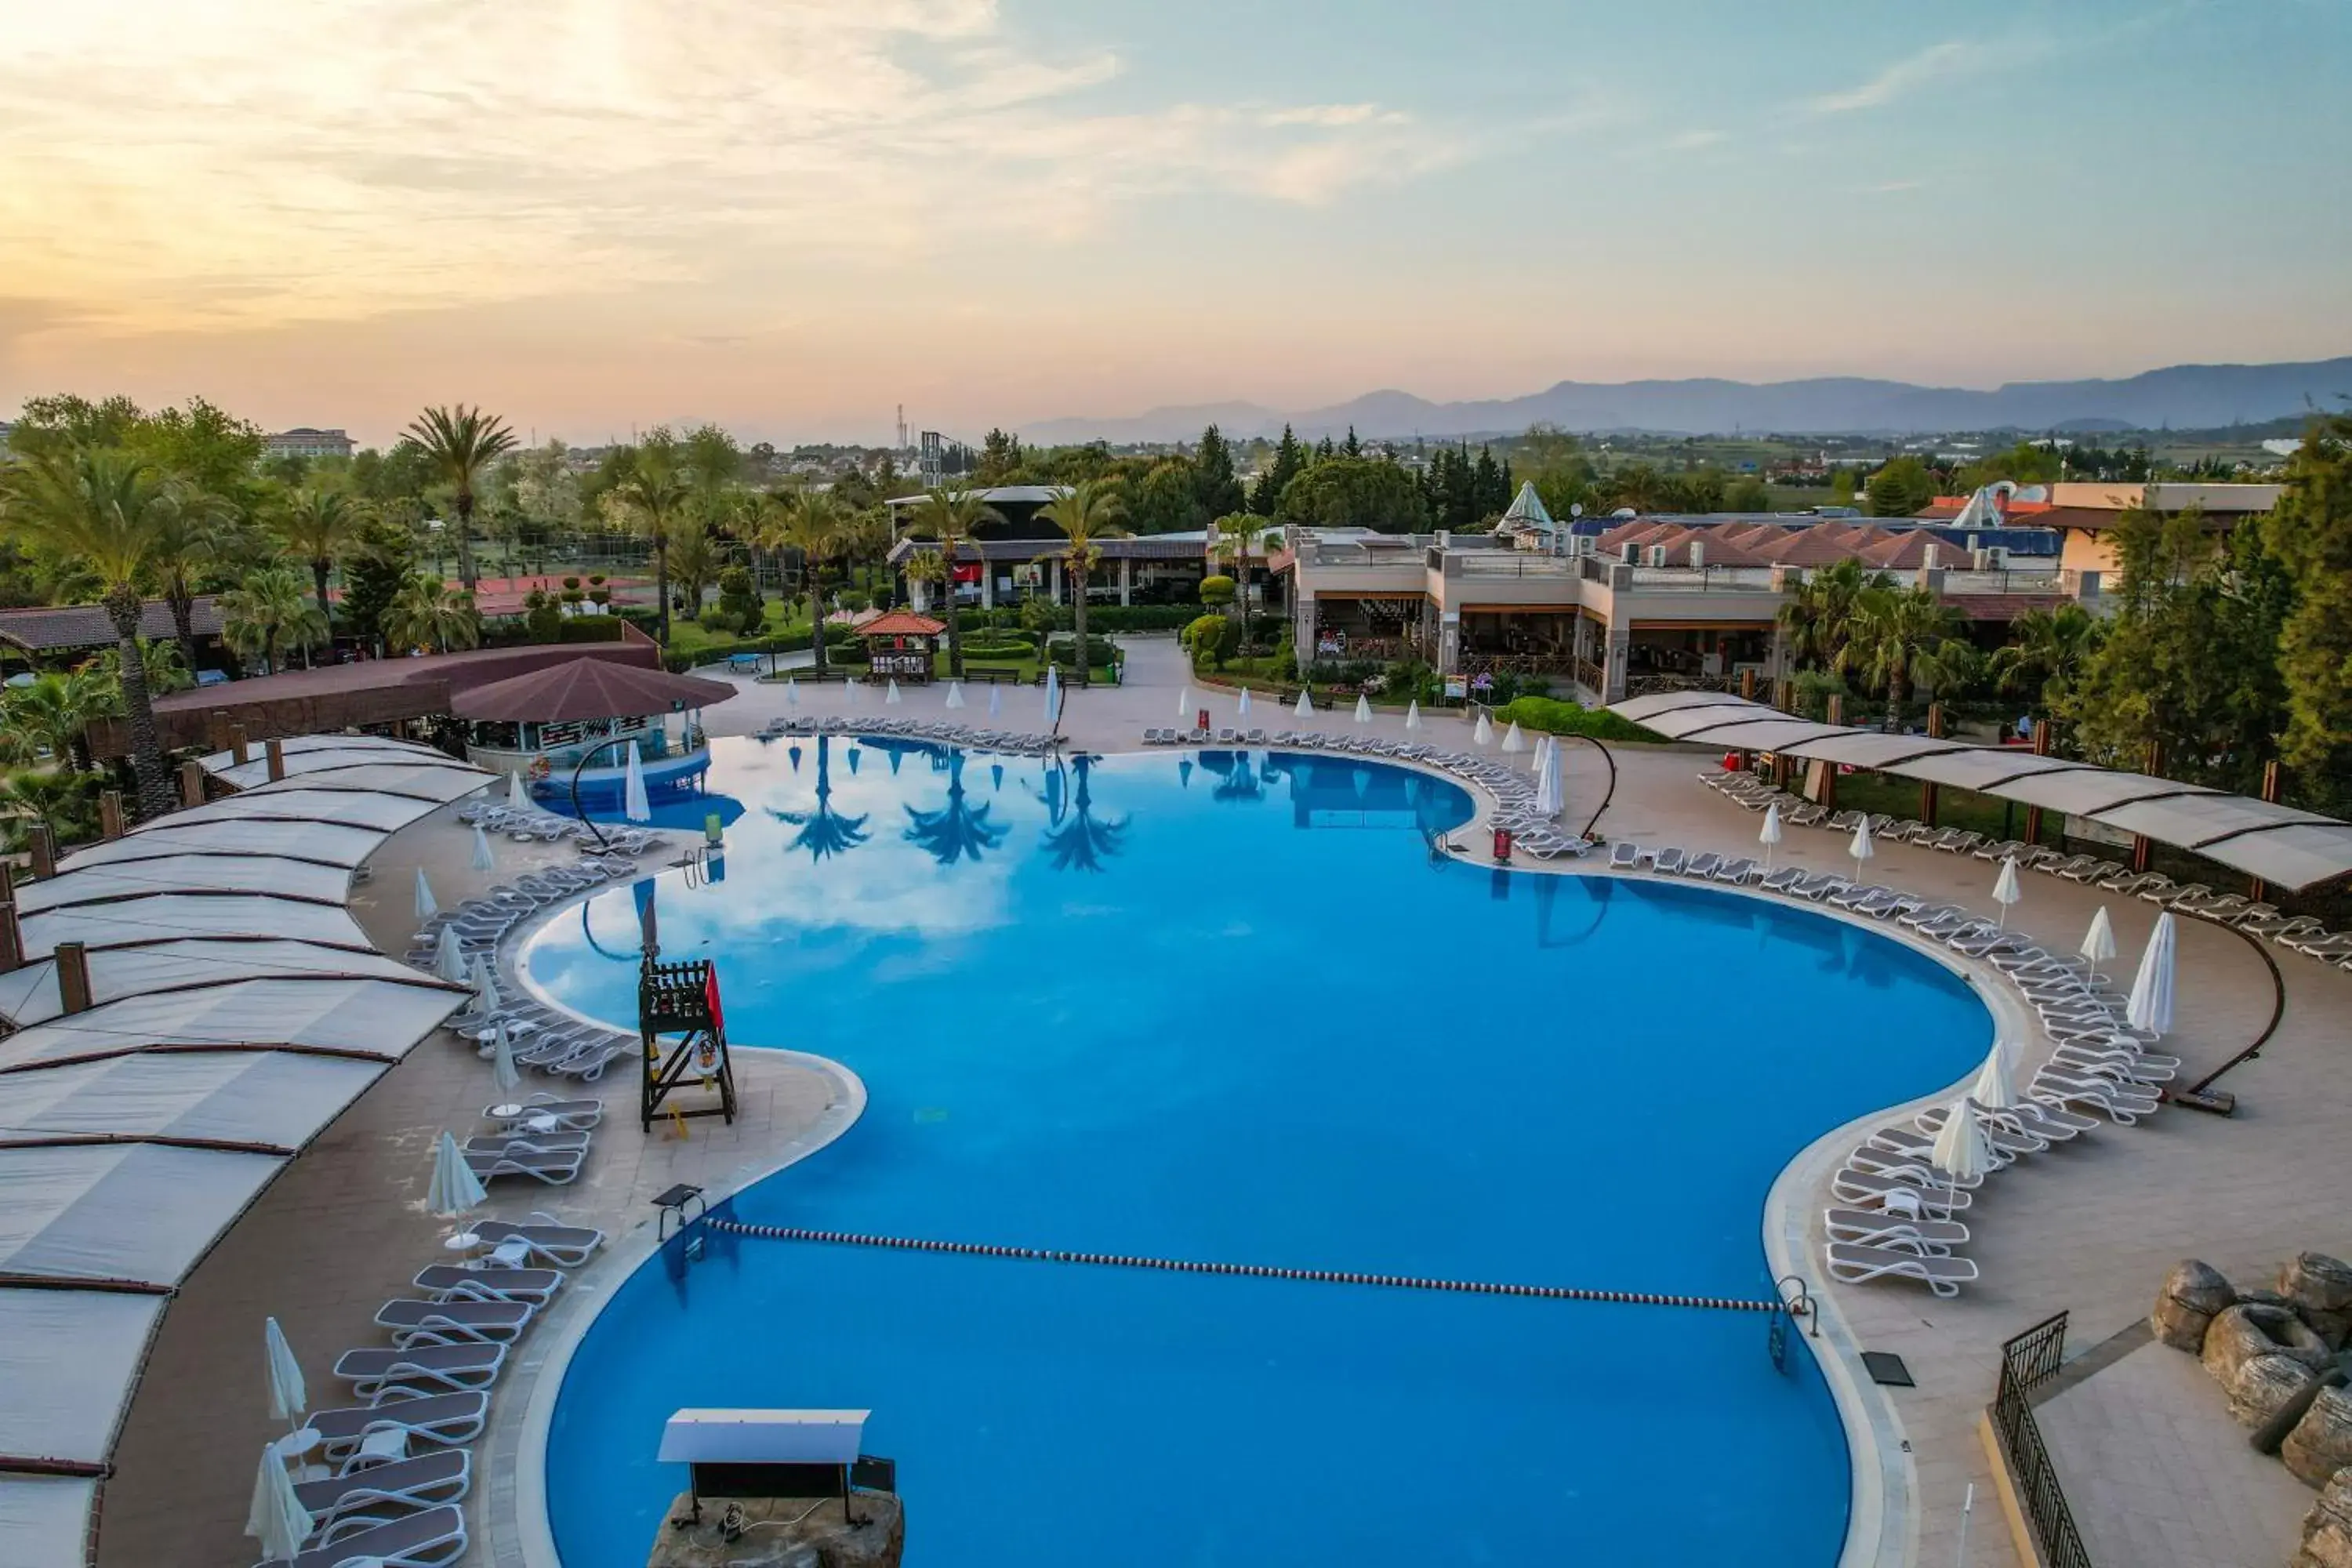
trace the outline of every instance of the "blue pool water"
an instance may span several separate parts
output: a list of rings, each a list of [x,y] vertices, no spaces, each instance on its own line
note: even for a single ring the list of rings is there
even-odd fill
[[[863,1076],[866,1117],[834,1146],[742,1194],[735,1212],[756,1223],[1283,1266],[1769,1299],[1759,1224],[1769,1184],[1788,1157],[1832,1125],[1960,1078],[1990,1044],[1990,1021],[1959,980],[1906,948],[1837,921],[1693,886],[1516,874],[1432,857],[1423,834],[1465,821],[1470,803],[1451,784],[1358,762],[1210,752],[1121,757],[1072,768],[892,743],[720,742],[710,786],[741,802],[716,883],[664,876],[657,900],[665,954],[719,959],[731,1038],[824,1053]],[[621,1285],[571,1364],[549,1439],[549,1503],[566,1568],[638,1568],[684,1474],[652,1460],[663,1418],[683,1405],[871,1406],[866,1449],[898,1459],[913,1568],[1475,1563],[1832,1563],[1845,1531],[1847,1455],[1826,1391],[1802,1352],[1775,1370],[1764,1315],[1433,1294],[741,1240],[674,1279],[657,1261]],[[573,1005],[625,1025],[633,1019],[635,900],[617,889],[542,934],[526,957],[532,979]]]

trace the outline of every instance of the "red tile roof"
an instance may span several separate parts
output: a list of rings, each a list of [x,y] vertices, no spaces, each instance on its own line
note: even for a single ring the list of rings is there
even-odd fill
[[[113,646],[118,637],[105,609],[98,604],[0,609],[0,641],[33,652],[68,651]],[[142,606],[139,635],[153,642],[175,637],[176,630],[167,601],[147,600]],[[192,604],[192,626],[197,637],[219,636],[223,626],[215,598],[199,595]]]

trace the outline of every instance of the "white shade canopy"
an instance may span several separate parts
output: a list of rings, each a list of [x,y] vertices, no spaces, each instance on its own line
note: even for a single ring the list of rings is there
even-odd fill
[[[2017,1103],[2011,1076],[2009,1069],[2006,1047],[1997,1042],[1990,1050],[1967,1097],[1987,1110],[2005,1109]]]
[[[298,1498],[289,1468],[273,1444],[260,1455],[245,1533],[257,1541],[263,1558],[282,1561],[296,1557],[315,1523]],[[366,1562],[364,1558],[354,1558],[353,1563]]]
[[[1476,721],[1474,730],[1473,739],[1475,745],[1483,747],[1492,744],[1494,738],[1493,727],[1487,716],[1482,711]]]
[[[1776,846],[1783,840],[1784,827],[1777,802],[1769,805],[1759,831],[1759,842],[1768,847]]]
[[[1180,687],[1177,701],[1177,714],[1181,719],[1190,720],[1194,717],[1192,694],[1188,684]]]
[[[651,820],[651,812],[639,748],[633,743],[624,748],[625,754],[624,776],[624,815],[630,822],[646,823]]]
[[[1370,723],[1372,718],[1372,710],[1367,695],[1360,694],[1354,711],[1355,721],[1360,724]]]
[[[452,1133],[445,1130],[436,1143],[432,1172],[428,1185],[427,1206],[431,1213],[446,1216],[462,1213],[483,1202],[488,1194],[465,1160]]]
[[[1409,701],[1408,707],[1404,721],[1404,728],[1410,732],[1417,732],[1424,726],[1417,699]]]
[[[1517,721],[1512,721],[1504,736],[1500,750],[1505,753],[1515,754],[1527,749],[1527,744],[1521,726]]]
[[[1848,854],[1858,862],[1865,862],[1874,857],[1874,844],[1870,832],[1868,821],[1865,817],[1857,822],[1848,847]]]
[[[1237,717],[1246,719],[1249,715],[1252,704],[1251,694],[1247,686],[1243,686],[1240,690],[1236,701]]]
[[[2005,906],[2013,905],[2021,900],[2021,894],[2017,862],[2014,856],[2003,858],[1992,893],[1994,900]]]
[[[886,705],[897,705],[901,703],[903,700],[897,680],[893,678],[887,681],[885,700]]]
[[[1001,686],[992,682],[989,690],[987,715],[992,720],[999,718],[1002,712],[1003,694]]]
[[[785,686],[785,700],[788,706],[797,707],[801,701],[796,677],[788,677]]]
[[[513,1051],[513,1045],[507,1022],[502,1016],[495,1026],[492,1056],[494,1086],[502,1093],[510,1092],[519,1087],[520,1079]]]
[[[393,832],[491,782],[488,775],[424,747],[339,735],[286,742],[287,779],[272,784],[259,753],[240,768],[215,757],[214,777],[241,792],[167,816],[66,859],[58,876],[19,889],[28,964],[0,977],[0,1013],[13,1027],[0,1047],[0,1453],[105,1465],[166,1297],[291,1157],[464,1001],[464,995],[376,952],[345,907],[352,872]],[[95,1487],[81,1479],[0,1475],[0,1563],[80,1562]],[[62,941],[88,942],[93,1007],[69,1016],[59,1011],[52,952]],[[49,1280],[49,1289],[7,1283],[7,1275]]]
[[[509,774],[507,802],[509,808],[520,811],[528,809],[530,803],[529,792],[520,770],[511,770]]]
[[[948,684],[943,703],[944,708],[950,710],[960,710],[967,706],[961,681],[950,680]]]
[[[2078,949],[2079,953],[2094,967],[2116,957],[2118,951],[2111,921],[2106,908],[2103,905],[2095,913]]]
[[[266,1318],[264,1328],[264,1358],[271,1418],[290,1421],[307,1412],[309,1405],[307,1389],[300,1367],[276,1316]]]
[[[474,871],[484,873],[494,871],[496,868],[496,859],[485,828],[478,823],[472,830],[472,846],[469,865]]]
[[[415,870],[413,893],[413,914],[415,921],[420,924],[434,918],[439,911],[438,900],[435,895],[424,867],[420,866]]]
[[[1294,708],[1295,716],[1305,718],[1311,718],[1315,710],[1313,706],[1309,689],[1302,686]]]
[[[1961,1184],[1979,1180],[1991,1164],[1991,1150],[1982,1130],[1975,1105],[1965,1096],[1951,1105],[1931,1147],[1930,1159],[1934,1168]]]

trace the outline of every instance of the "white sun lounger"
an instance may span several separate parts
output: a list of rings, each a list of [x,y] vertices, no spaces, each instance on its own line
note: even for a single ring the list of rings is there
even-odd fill
[[[491,1244],[521,1243],[530,1257],[559,1268],[576,1268],[583,1265],[606,1238],[601,1229],[556,1224],[551,1218],[548,1222],[519,1225],[489,1220],[475,1222],[470,1226],[474,1233]]]
[[[350,1470],[341,1475],[296,1485],[296,1497],[314,1520],[313,1544],[329,1545],[352,1534],[417,1512],[462,1501],[470,1489],[470,1453],[461,1448],[451,1448]]]
[[[1832,1175],[1832,1191],[1840,1197],[1859,1205],[1883,1204],[1890,1195],[1918,1204],[1923,1209],[1950,1213],[1970,1207],[1973,1195],[1964,1187],[1956,1191],[1941,1185],[1932,1188],[1896,1177],[1844,1167]]]
[[[436,1568],[461,1559],[468,1545],[462,1510],[455,1507],[439,1507],[354,1532],[328,1544],[308,1549],[288,1563],[284,1559],[263,1564],[261,1568],[333,1568],[355,1559],[383,1568]]]
[[[321,1435],[321,1458],[333,1464],[349,1458],[367,1436],[377,1431],[398,1431],[411,1441],[456,1447],[471,1442],[480,1435],[486,1422],[489,1396],[479,1390],[411,1399],[393,1399],[375,1405],[315,1412],[305,1417],[307,1426]]]
[[[402,1347],[476,1342],[509,1342],[519,1338],[533,1318],[537,1308],[530,1301],[480,1300],[435,1301],[404,1299],[386,1301],[376,1315],[375,1322],[390,1331],[394,1344]],[[483,1234],[488,1222],[476,1226],[477,1234]]]
[[[2108,1079],[2079,1076],[2046,1067],[2035,1075],[2029,1091],[2034,1096],[2065,1107],[2080,1105],[2094,1107],[2119,1125],[2134,1125],[2140,1118],[2153,1113],[2159,1103],[2154,1097],[2135,1093]]]
[[[1886,1278],[1909,1279],[1927,1284],[1937,1297],[1957,1298],[1961,1284],[1978,1279],[1977,1266],[1969,1259],[1948,1256],[1935,1257],[1891,1247],[1868,1246],[1833,1241],[1826,1248],[1832,1277],[1844,1283],[1862,1283]]]
[[[1890,1241],[1908,1241],[1932,1255],[1947,1254],[1951,1247],[1965,1245],[1970,1237],[1967,1227],[1957,1221],[1908,1217],[1881,1210],[1833,1208],[1823,1211],[1825,1231],[1832,1240],[1866,1246],[1879,1246]]]
[[[479,1342],[450,1345],[356,1349],[346,1352],[336,1362],[332,1374],[352,1384],[355,1395],[378,1400],[387,1394],[404,1392],[414,1396],[488,1388],[503,1368],[505,1346]]]
[[[1610,863],[1611,868],[1629,870],[1638,868],[1642,857],[1639,847],[1629,841],[1620,840],[1612,845]]]
[[[413,1282],[418,1289],[442,1300],[524,1301],[542,1307],[564,1282],[562,1271],[547,1268],[493,1268],[471,1269],[454,1265],[432,1265],[420,1271]]]
[[[493,1114],[499,1107],[495,1105],[483,1109],[484,1121],[503,1125],[542,1116],[552,1119],[562,1130],[572,1131],[589,1131],[600,1125],[604,1107],[600,1100],[586,1098],[564,1098],[541,1091],[522,1100],[507,1102],[518,1107],[522,1113],[520,1118],[502,1119]]]
[[[486,1182],[506,1175],[529,1175],[547,1184],[567,1184],[578,1178],[586,1152],[585,1148],[565,1151],[538,1152],[515,1147],[501,1152],[467,1152],[465,1158],[477,1179]]]

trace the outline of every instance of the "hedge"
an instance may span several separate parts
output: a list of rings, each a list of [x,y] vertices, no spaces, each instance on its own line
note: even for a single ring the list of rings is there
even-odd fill
[[[1661,742],[1664,738],[1606,710],[1588,710],[1574,702],[1538,697],[1521,697],[1498,710],[1496,717],[1502,721],[1549,733],[1582,735],[1601,740],[1633,742]]]
[[[723,662],[736,653],[786,653],[808,650],[814,640],[807,630],[765,634],[751,637],[713,639],[692,651],[664,651],[663,667],[671,673],[685,673],[697,667]],[[856,643],[855,634],[844,626],[827,626],[828,660],[842,658],[841,650]],[[862,646],[851,649],[863,658]]]

